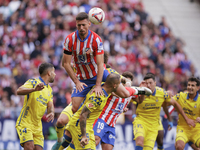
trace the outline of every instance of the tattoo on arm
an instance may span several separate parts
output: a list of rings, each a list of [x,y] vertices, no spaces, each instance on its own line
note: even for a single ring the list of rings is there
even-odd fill
[[[87,118],[91,112],[90,111],[86,106],[84,106],[80,115],[79,119],[80,121],[80,125],[82,136],[85,136],[86,134],[86,122]]]

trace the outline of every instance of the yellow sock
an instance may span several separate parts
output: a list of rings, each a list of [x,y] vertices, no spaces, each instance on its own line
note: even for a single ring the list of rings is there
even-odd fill
[[[58,150],[64,150],[65,148],[61,145]]]
[[[66,126],[61,127],[57,127],[56,125],[56,130],[57,134],[58,142],[62,142],[64,131],[64,127]]]

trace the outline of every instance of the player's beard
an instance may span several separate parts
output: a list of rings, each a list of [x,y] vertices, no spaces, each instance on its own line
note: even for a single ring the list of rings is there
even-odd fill
[[[54,82],[54,78],[53,77],[49,79],[51,80],[48,82],[53,83]]]
[[[81,36],[83,36],[87,33],[85,31],[81,32],[80,30],[79,35]]]

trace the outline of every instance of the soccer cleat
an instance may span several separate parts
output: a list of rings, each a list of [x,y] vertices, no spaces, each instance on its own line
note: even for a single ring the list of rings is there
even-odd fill
[[[60,142],[56,141],[56,142],[53,146],[51,150],[58,150],[62,143],[63,142]]]
[[[152,92],[149,88],[145,87],[132,87],[134,86],[130,87],[133,88],[137,90],[137,94],[135,95],[151,95],[152,93]]]

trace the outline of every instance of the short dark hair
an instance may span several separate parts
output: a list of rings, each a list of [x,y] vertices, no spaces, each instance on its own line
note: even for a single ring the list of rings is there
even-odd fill
[[[132,82],[134,77],[133,74],[131,72],[127,71],[123,73],[122,72],[122,76],[124,76],[126,78],[130,78]]]
[[[41,75],[45,75],[46,74],[48,69],[51,68],[55,67],[54,66],[53,64],[45,62],[46,63],[42,63],[39,67],[39,74]]]
[[[145,80],[152,78],[155,82],[155,74],[151,73],[148,73],[144,76],[144,80]]]
[[[196,85],[199,86],[200,84],[200,80],[195,77],[194,78],[193,76],[189,78],[188,81],[189,83],[189,81],[196,82]]]
[[[106,79],[106,84],[111,85],[117,84],[120,80],[120,78],[121,78],[119,74],[112,73],[108,75]]]
[[[80,12],[76,17],[76,20],[82,20],[86,19],[89,20],[88,14],[84,12]]]

